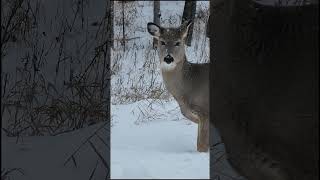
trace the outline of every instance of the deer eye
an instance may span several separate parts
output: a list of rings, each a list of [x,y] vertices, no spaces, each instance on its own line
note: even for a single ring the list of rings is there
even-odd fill
[[[180,42],[176,42],[175,46],[180,46]]]
[[[161,45],[165,45],[167,44],[163,41],[161,41]]]

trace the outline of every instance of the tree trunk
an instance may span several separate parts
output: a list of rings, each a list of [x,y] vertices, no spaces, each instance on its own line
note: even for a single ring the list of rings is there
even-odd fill
[[[121,43],[123,47],[123,48],[124,53],[126,48],[125,47],[125,42],[126,44],[125,39],[126,39],[125,32],[125,6],[124,8],[125,4],[125,1],[121,2],[122,4],[122,34],[123,38],[122,36],[123,40],[122,39]]]
[[[209,15],[209,16],[206,29],[206,35],[209,39],[210,37],[210,26],[211,28],[210,24],[211,20],[209,19],[211,19],[211,15]]]
[[[182,23],[185,23],[183,22],[190,20],[194,20],[192,21],[194,22],[196,10],[196,1],[185,1],[185,3],[182,19]],[[192,24],[189,29],[186,41],[186,45],[189,46],[191,46],[193,30],[193,25],[194,23],[192,23]]]
[[[114,46],[114,28],[113,30],[114,26],[114,1],[112,0],[110,0],[110,4],[109,2],[110,6],[109,11],[111,11],[107,14],[111,15],[109,17],[110,21],[109,19],[111,31],[110,32],[110,39],[111,41],[110,48],[113,48]]]
[[[161,1],[157,0],[152,1],[154,2],[154,18],[153,22],[158,25],[160,25],[160,15],[161,17],[160,10],[160,2]],[[153,48],[157,48],[156,47],[158,43],[156,38],[153,38]]]

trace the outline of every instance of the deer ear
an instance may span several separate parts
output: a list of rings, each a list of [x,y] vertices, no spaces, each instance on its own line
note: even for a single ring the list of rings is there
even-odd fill
[[[182,37],[185,38],[187,35],[190,28],[193,23],[193,21],[192,20],[188,20],[184,22],[181,26],[182,33]]]
[[[161,32],[161,27],[158,25],[154,23],[149,22],[147,25],[147,29],[149,33],[153,36],[157,38],[158,37],[160,36]]]

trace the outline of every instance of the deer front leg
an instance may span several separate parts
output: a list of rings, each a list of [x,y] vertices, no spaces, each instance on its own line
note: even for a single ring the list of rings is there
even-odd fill
[[[199,116],[193,112],[187,102],[185,97],[184,96],[180,96],[182,97],[176,98],[176,99],[180,107],[181,113],[188,119],[195,123],[198,123],[199,121]]]
[[[182,105],[181,104],[180,109],[182,114],[188,119],[195,123],[198,123],[199,121],[199,116],[198,116],[195,114],[189,109]]]
[[[202,117],[201,117],[198,124],[198,128],[197,145],[197,150],[200,152],[207,152],[209,148],[209,122],[208,118]]]

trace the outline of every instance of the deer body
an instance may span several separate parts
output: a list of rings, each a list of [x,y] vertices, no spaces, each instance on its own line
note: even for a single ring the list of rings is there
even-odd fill
[[[151,35],[158,39],[158,45],[160,61],[160,67],[163,80],[166,88],[178,103],[182,114],[190,120],[198,124],[197,150],[200,152],[208,151],[209,143],[209,68],[210,68],[208,63],[204,64],[197,64],[188,62],[185,54],[184,43],[191,22],[187,22],[178,28],[164,28],[152,23],[148,23],[148,30]]]

